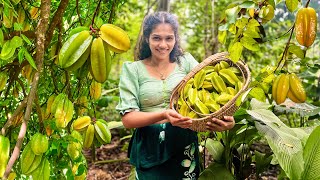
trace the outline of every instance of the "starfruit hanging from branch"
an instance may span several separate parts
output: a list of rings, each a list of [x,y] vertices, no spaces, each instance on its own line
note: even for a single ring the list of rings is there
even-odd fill
[[[295,27],[295,32],[296,38],[299,44],[304,46],[307,47],[311,46],[313,43],[316,37],[317,23],[317,17],[316,12],[313,8],[309,7],[305,8],[303,8],[299,9],[296,16]]]

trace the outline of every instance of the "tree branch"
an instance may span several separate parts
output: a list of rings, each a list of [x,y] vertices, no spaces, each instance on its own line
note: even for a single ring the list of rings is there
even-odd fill
[[[23,121],[20,130],[15,147],[7,165],[6,170],[4,174],[3,179],[7,179],[8,176],[15,162],[18,158],[20,154],[20,150],[26,133],[28,121],[29,121],[32,109],[32,105],[36,94],[37,88],[38,83],[40,75],[43,70],[43,63],[45,48],[45,38],[49,20],[50,14],[50,12],[51,0],[42,0],[40,8],[41,8],[40,18],[37,26],[36,33],[36,50],[35,59],[37,64],[37,68],[38,70],[35,74],[33,78],[33,80],[30,91],[27,101],[27,105]]]
[[[62,18],[63,13],[64,13],[69,1],[70,0],[63,0],[62,2],[61,0],[58,8],[55,14],[54,15],[49,27],[46,34],[47,34],[47,36],[45,44],[45,49],[48,46],[51,41],[51,40],[53,36],[54,31],[56,27],[62,19],[61,16]]]

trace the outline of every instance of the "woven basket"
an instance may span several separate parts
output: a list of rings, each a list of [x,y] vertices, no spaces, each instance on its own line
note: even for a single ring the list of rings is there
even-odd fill
[[[207,122],[214,117],[219,119],[223,119],[223,116],[232,116],[239,107],[235,104],[237,99],[242,93],[246,91],[249,85],[251,79],[251,75],[250,71],[248,67],[244,62],[240,61],[234,63],[227,57],[229,53],[223,52],[222,53],[218,53],[210,56],[200,63],[190,71],[178,85],[174,89],[170,98],[170,108],[175,110],[175,106],[179,98],[180,93],[188,82],[188,80],[194,77],[194,75],[206,66],[210,65],[214,65],[220,61],[224,61],[228,62],[230,66],[234,66],[238,68],[241,72],[244,80],[242,89],[228,102],[217,111],[213,113],[205,115],[203,117],[196,119],[192,119],[193,121],[191,128],[194,131],[201,132],[206,131],[206,122]]]

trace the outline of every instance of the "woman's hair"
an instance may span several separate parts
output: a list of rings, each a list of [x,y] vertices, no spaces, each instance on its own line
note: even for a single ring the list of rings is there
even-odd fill
[[[146,16],[143,22],[143,30],[141,38],[140,36],[140,40],[138,43],[138,49],[137,56],[139,60],[142,60],[147,58],[151,56],[151,52],[147,39],[149,39],[151,33],[154,28],[158,25],[162,23],[165,23],[170,24],[174,32],[175,39],[176,41],[172,51],[170,53],[170,62],[179,62],[179,58],[177,58],[183,54],[183,52],[180,46],[180,40],[179,36],[178,31],[179,24],[176,17],[173,15],[169,13],[164,11],[160,11]]]

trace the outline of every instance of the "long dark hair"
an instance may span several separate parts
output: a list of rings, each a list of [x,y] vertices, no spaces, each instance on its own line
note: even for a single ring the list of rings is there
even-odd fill
[[[137,56],[139,60],[142,60],[147,58],[151,56],[151,51],[148,43],[147,42],[147,38],[148,40],[152,31],[158,24],[165,23],[170,24],[174,32],[176,42],[174,46],[172,51],[170,53],[170,62],[179,62],[179,58],[177,58],[183,54],[183,52],[180,46],[180,38],[178,32],[179,24],[177,19],[174,15],[164,11],[160,11],[153,14],[147,15],[144,20],[143,23],[143,27],[142,25],[143,31],[141,39],[140,37],[140,41],[138,44],[138,49]]]

